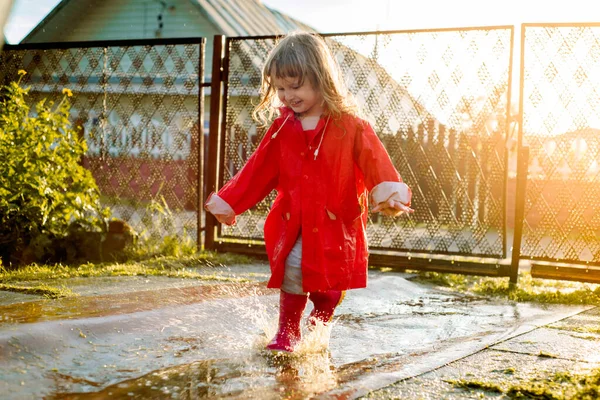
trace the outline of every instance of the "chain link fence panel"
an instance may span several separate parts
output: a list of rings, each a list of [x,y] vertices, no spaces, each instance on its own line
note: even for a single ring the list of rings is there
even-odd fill
[[[201,119],[199,105],[202,88],[203,67],[200,62],[204,46],[201,38],[194,43],[170,44],[100,45],[90,47],[22,49],[17,46],[6,47],[0,57],[0,78],[4,84],[17,79],[18,70],[27,71],[21,83],[30,89],[28,100],[33,104],[43,99],[58,102],[63,96],[63,87],[72,90],[71,123],[86,140],[88,151],[82,162],[92,173],[100,189],[103,205],[110,208],[112,216],[126,221],[140,234],[157,239],[170,235],[197,240],[199,192],[199,128]]]
[[[521,258],[554,262],[566,262],[592,264],[600,263],[600,160],[600,24],[540,25],[524,26],[524,50],[523,70],[521,143],[529,147],[529,165],[525,203]]]
[[[505,205],[507,162],[506,136],[513,27],[453,30],[327,35],[326,40],[345,77],[346,83],[361,108],[363,117],[369,121],[384,144],[402,177],[413,190],[414,214],[394,219],[373,214],[369,217],[368,236],[371,249],[435,254],[481,256],[500,258],[505,256]],[[277,38],[228,38],[226,61],[226,103],[221,166],[221,185],[236,174],[257,146],[264,132],[250,116],[258,100],[262,65]],[[274,198],[272,193],[267,199],[240,217],[234,227],[221,226],[218,240],[249,242],[261,241],[265,217]]]

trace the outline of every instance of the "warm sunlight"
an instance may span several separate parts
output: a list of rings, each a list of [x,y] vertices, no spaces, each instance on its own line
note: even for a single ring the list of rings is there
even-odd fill
[[[2,400],[88,398],[109,399],[299,398],[450,399],[501,397],[585,398],[600,391],[600,259],[600,22],[592,0],[100,0],[0,0],[0,22],[4,35],[0,56],[0,391]]]
[[[496,129],[498,122],[490,118],[491,109],[499,99],[488,101],[494,89],[506,94],[510,55],[510,29],[507,27],[499,30],[427,31],[402,32],[395,34],[359,36],[334,36],[334,38],[350,48],[366,56],[371,57],[382,67],[399,86],[411,94],[413,103],[405,105],[411,108],[418,104],[435,117],[442,125],[459,130],[469,130],[473,124],[481,122],[480,118],[485,118],[488,131]],[[372,86],[382,79],[378,71],[372,70],[368,82]],[[389,106],[382,95],[379,99],[379,108]],[[394,125],[389,126],[394,133],[399,127],[399,122]],[[364,107],[366,100],[359,96],[359,101]],[[342,55],[340,61],[348,60]]]
[[[600,69],[596,66],[600,55],[600,27],[560,27],[552,28],[529,26],[526,31],[525,50],[525,68],[527,72],[525,79],[524,98],[527,114],[523,128],[526,133],[549,135],[553,136],[586,128],[600,128]],[[580,142],[572,144],[579,154],[584,150]]]

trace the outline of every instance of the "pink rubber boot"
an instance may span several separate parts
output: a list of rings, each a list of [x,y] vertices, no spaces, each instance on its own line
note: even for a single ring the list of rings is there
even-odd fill
[[[314,326],[318,320],[319,321],[326,325],[331,321],[336,307],[341,303],[345,295],[345,291],[333,290],[329,290],[325,292],[313,292],[309,293],[309,299],[314,303],[314,308],[309,317],[309,323]]]
[[[287,293],[282,290],[280,293],[280,305],[279,326],[278,331],[270,343],[266,347],[268,350],[280,352],[281,351],[290,353],[294,351],[295,346],[301,341],[301,334],[300,323],[307,301],[307,296]]]

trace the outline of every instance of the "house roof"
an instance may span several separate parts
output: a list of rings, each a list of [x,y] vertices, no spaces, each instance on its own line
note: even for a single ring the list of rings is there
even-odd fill
[[[228,36],[251,36],[281,34],[295,30],[316,31],[313,28],[287,15],[266,6],[259,0],[188,0],[193,4],[197,6],[222,33]],[[27,43],[36,33],[45,28],[45,26],[71,2],[81,0],[62,0],[55,7],[21,42]]]
[[[214,23],[228,36],[251,36],[280,34],[299,29],[310,31],[314,31],[314,29],[284,14],[265,6],[258,0],[191,0],[193,3],[197,4],[208,17]]]
[[[53,19],[57,15],[58,15],[65,5],[72,0],[61,0],[44,18],[41,22],[36,25],[21,41],[21,43],[25,43],[29,42],[30,38],[34,36],[38,32],[44,28],[49,21]]]

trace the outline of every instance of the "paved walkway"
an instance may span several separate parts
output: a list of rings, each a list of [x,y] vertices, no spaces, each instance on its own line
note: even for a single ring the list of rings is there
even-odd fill
[[[510,337],[491,346],[441,367],[370,393],[366,397],[380,399],[480,399],[484,393],[485,398],[509,398],[506,394],[511,389],[522,387],[534,388],[533,381],[547,387],[549,382],[560,385],[560,377],[565,373],[585,375],[600,368],[600,309],[593,308],[544,325],[522,334]],[[455,382],[473,383],[473,389],[462,389]],[[487,384],[494,389],[485,391],[474,387]],[[562,392],[558,389],[558,393],[567,399],[571,397],[568,391]],[[552,398],[531,396],[521,398]]]
[[[515,304],[452,292],[411,281],[408,274],[371,272],[368,289],[350,291],[337,311],[331,334],[325,328],[305,333],[304,340],[295,357],[274,358],[262,350],[276,329],[278,292],[264,288],[268,270],[266,265],[250,265],[210,271],[218,275],[243,277],[251,281],[243,283],[226,283],[143,277],[79,279],[64,281],[65,285],[82,295],[76,298],[49,300],[0,292],[0,391],[6,399],[53,398],[67,399],[84,398],[246,398],[269,399],[292,398],[355,398],[363,396],[378,398],[479,398],[479,393],[457,388],[450,380],[483,380],[500,377],[509,385],[536,372],[584,370],[597,367],[600,360],[600,343],[597,326],[600,313],[593,307]]]

